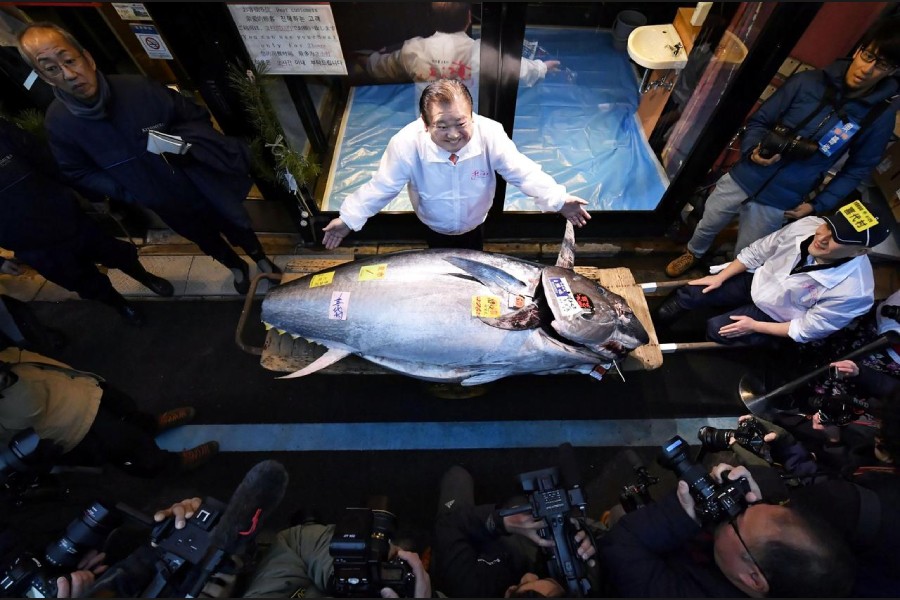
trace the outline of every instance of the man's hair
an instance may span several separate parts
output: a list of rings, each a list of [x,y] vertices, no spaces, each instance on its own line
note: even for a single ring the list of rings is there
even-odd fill
[[[773,518],[781,528],[782,534],[779,538],[769,540],[753,548],[753,554],[769,585],[768,597],[848,597],[855,579],[855,562],[849,549],[830,524],[816,517],[805,515],[790,506]]]
[[[861,41],[859,48],[865,48],[871,45],[878,55],[889,61],[896,66],[900,66],[900,17],[892,17],[883,19],[875,24],[866,34]]]
[[[423,92],[419,100],[419,109],[426,126],[431,126],[428,110],[432,105],[451,103],[457,99],[461,99],[466,102],[470,110],[473,110],[473,101],[470,93],[468,89],[460,80],[450,79],[440,79],[428,85]]]
[[[431,2],[432,21],[436,31],[446,33],[453,33],[465,31],[469,24],[471,5],[465,2]]]
[[[73,35],[58,25],[48,21],[41,21],[28,24],[17,33],[17,48],[21,57],[26,64],[32,68],[37,68],[31,58],[25,51],[22,44],[22,40],[28,32],[34,29],[51,29],[61,35],[67,43],[80,53],[84,54],[84,48]]]

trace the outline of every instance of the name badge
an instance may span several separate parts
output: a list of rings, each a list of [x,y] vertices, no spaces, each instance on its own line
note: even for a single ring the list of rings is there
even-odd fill
[[[840,121],[824,134],[818,143],[822,153],[829,157],[838,151],[851,139],[853,135],[859,131],[860,126],[852,121],[846,123]]]

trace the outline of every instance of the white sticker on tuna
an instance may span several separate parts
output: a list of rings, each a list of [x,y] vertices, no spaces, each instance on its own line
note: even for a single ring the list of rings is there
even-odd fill
[[[348,312],[349,306],[350,292],[337,291],[332,293],[329,309],[329,319],[336,320],[346,320]]]
[[[553,288],[557,303],[563,316],[571,316],[580,313],[582,309],[578,302],[573,296],[569,285],[566,279],[562,277],[551,277],[549,280]]]

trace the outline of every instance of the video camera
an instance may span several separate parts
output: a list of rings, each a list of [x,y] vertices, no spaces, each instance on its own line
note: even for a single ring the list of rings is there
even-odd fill
[[[271,459],[257,464],[249,471],[232,495],[227,505],[208,496],[181,529],[176,529],[174,516],[158,524],[149,517],[123,504],[116,504],[119,510],[143,524],[153,528],[150,537],[153,546],[146,544],[114,565],[96,581],[93,590],[104,597],[198,597],[206,584],[217,573],[228,573],[236,569],[233,557],[247,558],[263,521],[276,508],[283,498],[288,482],[287,472],[281,464]]]
[[[737,429],[719,429],[708,426],[701,427],[698,431],[698,438],[704,450],[713,452],[726,451],[730,448],[729,439],[733,436],[736,442],[771,463],[771,453],[768,443],[763,439],[768,432],[754,419],[747,419],[739,423]]]
[[[90,549],[99,550],[105,542],[109,534],[120,522],[120,515],[99,501],[95,501],[77,518],[68,525],[63,536],[47,545],[42,556],[26,552],[13,559],[3,573],[0,583],[0,594],[4,597],[56,597],[57,593],[56,579],[71,572]]]
[[[689,453],[689,447],[685,440],[679,436],[675,436],[662,446],[662,453],[658,460],[661,466],[673,471],[679,479],[684,480],[688,485],[691,495],[695,502],[695,512],[702,524],[714,524],[729,521],[737,516],[748,507],[744,496],[751,491],[748,480],[742,477],[732,481],[727,479],[727,472],[723,474],[723,484],[716,483],[701,465],[691,460]]]
[[[332,591],[336,595],[344,597],[379,597],[381,588],[390,587],[401,597],[414,597],[415,587],[415,576],[407,562],[399,558],[389,559],[390,543],[396,531],[396,516],[389,511],[364,508],[347,508],[335,528],[328,550],[333,559]]]
[[[768,131],[760,143],[758,154],[761,158],[768,159],[779,153],[784,159],[797,160],[804,160],[814,155],[819,149],[818,143],[795,134],[790,128],[779,124]]]
[[[528,495],[529,505],[499,511],[501,517],[530,511],[535,520],[544,520],[548,526],[539,531],[540,536],[554,541],[556,546],[542,549],[547,557],[547,565],[551,576],[567,588],[569,595],[576,597],[588,596],[592,588],[584,563],[578,556],[574,537],[578,530],[570,519],[585,517],[587,503],[579,484],[574,483],[578,479],[571,444],[560,445],[560,461],[566,469],[567,487],[561,484],[560,469],[550,468],[528,472],[518,476],[523,489]]]

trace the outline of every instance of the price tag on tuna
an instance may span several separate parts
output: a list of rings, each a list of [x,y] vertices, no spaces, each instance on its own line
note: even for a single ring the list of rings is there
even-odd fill
[[[496,296],[473,296],[471,304],[472,317],[479,317],[496,318],[501,316],[501,299]]]
[[[839,209],[839,212],[845,216],[857,232],[862,232],[878,224],[878,219],[863,205],[861,201],[857,200]]]
[[[379,264],[377,265],[361,266],[358,277],[358,281],[367,281],[384,279],[387,268],[387,264]]]
[[[334,271],[330,272],[322,273],[311,276],[309,288],[313,288],[328,285],[333,282],[334,275]]]

